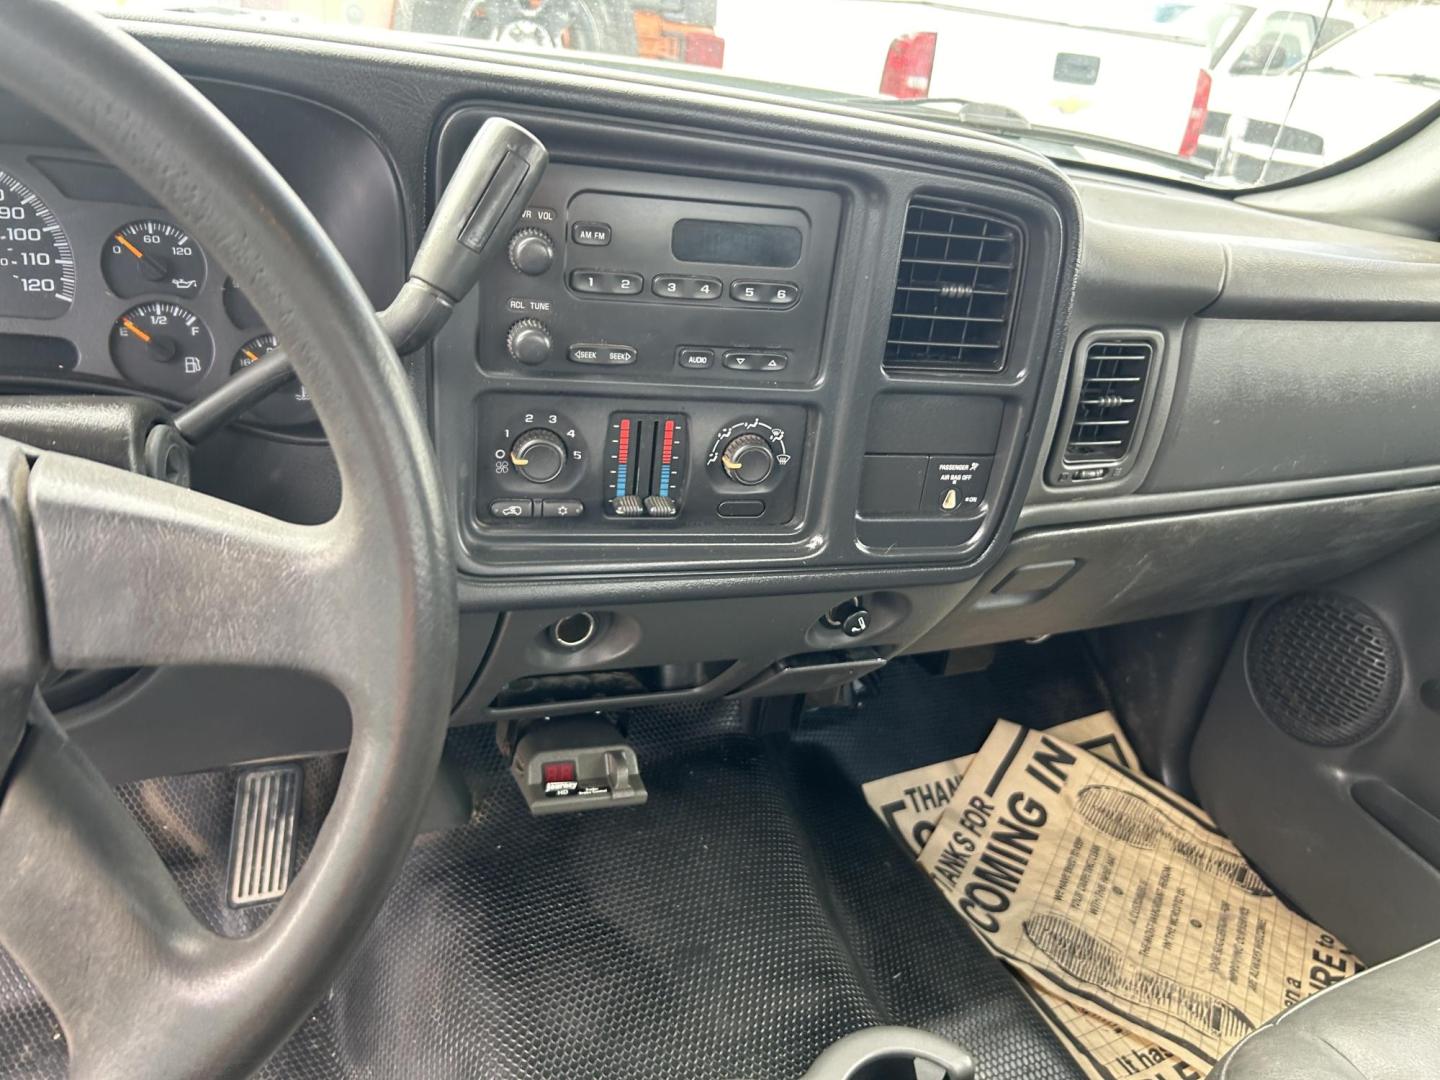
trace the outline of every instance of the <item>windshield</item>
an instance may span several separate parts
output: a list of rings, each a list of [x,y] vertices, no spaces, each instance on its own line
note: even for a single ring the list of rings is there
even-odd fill
[[[1436,38],[1423,36],[1440,33],[1440,9],[1403,11],[1377,22],[1364,33],[1353,33],[1320,52],[1312,62],[1313,69],[1362,77],[1415,76],[1440,79],[1440,50]]]
[[[341,27],[393,33],[396,44],[424,47],[418,35],[518,53],[559,53],[636,78],[657,74],[793,97],[896,112],[985,130],[1061,159],[1179,176],[1219,186],[1247,186],[1295,176],[1356,154],[1431,107],[1440,96],[1440,9],[1414,0],[1296,0],[1274,4],[1136,2],[1130,0],[468,0],[72,0],[117,13],[163,13],[175,19],[241,20],[323,35]]]

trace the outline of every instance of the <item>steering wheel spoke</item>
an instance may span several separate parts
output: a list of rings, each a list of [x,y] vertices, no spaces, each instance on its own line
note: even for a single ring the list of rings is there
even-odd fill
[[[68,1039],[72,1076],[92,1075],[96,1061],[115,1040],[131,1040],[155,1019],[156,1008],[173,1015],[188,1005],[185,976],[211,952],[234,945],[210,934],[190,913],[165,867],[135,821],[95,769],[64,736],[36,696],[31,705],[31,734],[15,759],[0,817],[0,943],[14,955],[56,1014]]]
[[[52,663],[63,669],[174,664],[226,664],[300,668],[338,681],[350,665],[343,577],[351,568],[347,531],[338,520],[322,526],[296,526],[189,490],[78,458],[43,454],[31,470],[28,493]]]

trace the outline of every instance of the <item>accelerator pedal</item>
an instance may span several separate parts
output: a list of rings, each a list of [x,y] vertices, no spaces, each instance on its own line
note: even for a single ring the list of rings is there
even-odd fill
[[[228,902],[231,907],[238,908],[279,900],[286,892],[294,870],[297,827],[303,778],[300,765],[291,763],[248,769],[239,776],[236,791],[230,845]]]
[[[515,745],[510,771],[534,816],[644,804],[648,797],[635,753],[614,725],[600,716],[545,721],[528,728]]]

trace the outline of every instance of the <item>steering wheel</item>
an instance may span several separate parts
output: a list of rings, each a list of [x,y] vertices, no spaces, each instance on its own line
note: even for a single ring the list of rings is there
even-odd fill
[[[0,440],[0,867],[0,939],[50,1004],[67,1036],[73,1078],[243,1076],[260,1066],[308,1014],[365,935],[411,845],[443,745],[457,644],[457,615],[450,529],[427,437],[398,359],[352,274],[309,212],[253,146],[189,84],[121,31],[55,0],[6,0],[0,23],[0,85],[49,114],[144,186],[221,261],[286,346],[328,434],[343,482],[342,507],[324,526],[296,526],[142,476]],[[246,939],[221,939],[193,917],[158,856],[100,775],[65,737],[34,691],[45,669],[160,664],[256,665],[304,670],[329,680],[350,703],[352,738],[342,783],[312,853],[266,924]]]

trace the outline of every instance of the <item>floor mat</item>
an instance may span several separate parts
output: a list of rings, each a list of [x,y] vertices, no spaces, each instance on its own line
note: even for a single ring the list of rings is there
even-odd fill
[[[854,780],[874,736],[856,729],[883,726],[881,772],[923,763],[931,739],[957,741],[966,711],[984,712],[961,680],[943,680],[939,699],[921,707],[934,681],[906,662],[858,709],[827,711],[790,742],[763,743],[745,734],[738,705],[638,710],[628,721],[651,794],[646,808],[532,820],[503,771],[488,728],[454,732],[448,748],[481,796],[472,824],[421,838],[366,944],[322,1006],[262,1074],[294,1080],[342,1078],[609,1077],[798,1077],[824,1046],[851,1030],[888,1022],[924,1027],[958,1041],[976,1056],[981,1080],[1056,1080],[1077,1076],[1074,1065],[1000,964],[982,949],[871,815]],[[0,1036],[15,1030],[24,1002],[3,998]],[[35,1076],[33,1055],[26,1071],[12,1058],[2,1075]],[[0,965],[0,994],[7,993],[16,972]],[[939,720],[942,736],[924,735]]]

